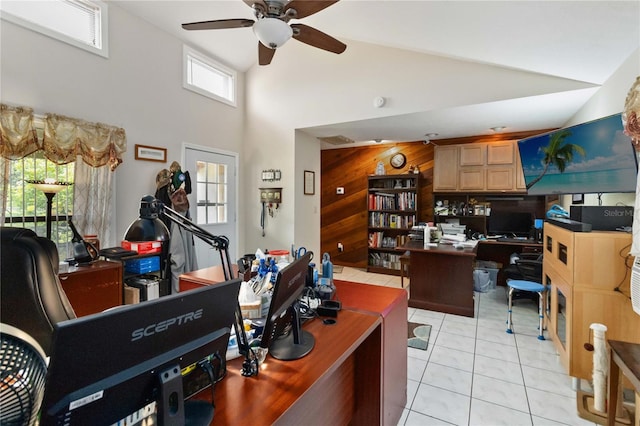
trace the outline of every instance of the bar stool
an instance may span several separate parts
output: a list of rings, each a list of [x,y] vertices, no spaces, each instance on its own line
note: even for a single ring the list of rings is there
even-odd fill
[[[401,288],[405,288],[404,285],[404,281],[405,273],[406,271],[406,276],[408,277],[410,261],[410,255],[405,253],[406,254],[401,255],[399,259],[400,259],[400,272],[401,284]]]
[[[539,318],[539,331],[538,340],[546,340],[543,334],[544,328],[544,310],[546,295],[546,286],[542,284],[531,281],[523,280],[517,280],[513,279],[506,282],[509,287],[508,298],[508,311],[507,328],[506,332],[513,335],[512,318],[512,312],[513,294],[515,290],[534,292],[538,293],[539,297],[539,304],[538,308]]]

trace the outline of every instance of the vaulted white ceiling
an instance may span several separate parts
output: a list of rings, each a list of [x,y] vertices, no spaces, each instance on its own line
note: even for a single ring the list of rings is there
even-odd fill
[[[562,126],[640,45],[640,1],[441,1],[343,0],[320,12],[298,21],[316,28],[346,43],[351,40],[476,63],[494,65],[514,70],[527,71],[572,80],[572,88],[545,95],[441,110],[345,123],[337,123],[306,129],[309,133],[319,136],[340,134],[357,141],[373,139],[412,140],[421,139],[425,132],[438,132],[438,138],[456,137],[489,133],[489,126],[506,125],[509,132]],[[198,31],[186,31],[181,28],[182,23],[208,20],[238,18],[254,19],[252,11],[242,0],[158,1],[112,1],[117,5],[237,69],[244,72],[257,64],[257,41],[251,28]],[[462,112],[469,119],[455,129],[441,125]],[[575,91],[575,82],[587,83]],[[281,56],[276,52],[273,61],[278,61]],[[425,129],[424,123],[429,123],[432,130]],[[287,49],[292,40],[279,49]]]

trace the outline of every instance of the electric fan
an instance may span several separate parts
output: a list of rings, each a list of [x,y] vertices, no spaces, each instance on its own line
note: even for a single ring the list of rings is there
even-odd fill
[[[12,326],[5,324],[0,324],[0,408],[0,425],[32,425],[36,423],[43,397],[47,368],[44,351],[34,339],[26,333]]]

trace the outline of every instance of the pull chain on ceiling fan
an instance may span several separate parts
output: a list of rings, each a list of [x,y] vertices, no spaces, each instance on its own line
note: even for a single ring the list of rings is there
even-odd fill
[[[254,32],[259,41],[258,46],[259,65],[267,65],[271,62],[276,49],[280,47],[292,37],[301,42],[320,49],[339,54],[345,51],[346,45],[338,40],[312,27],[302,24],[289,24],[290,19],[301,19],[325,9],[339,0],[318,1],[312,0],[294,0],[290,1],[278,0],[242,0],[253,9],[256,21],[249,19],[228,19],[186,23],[181,26],[186,30],[203,30],[253,27]]]

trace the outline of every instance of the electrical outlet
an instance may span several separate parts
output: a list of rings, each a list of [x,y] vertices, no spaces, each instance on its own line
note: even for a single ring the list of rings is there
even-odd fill
[[[340,195],[344,195],[345,191],[344,192],[344,187],[337,187],[336,190],[336,194]]]
[[[343,252],[344,251],[344,247],[342,243],[340,241],[337,245],[338,249],[339,252]]]

